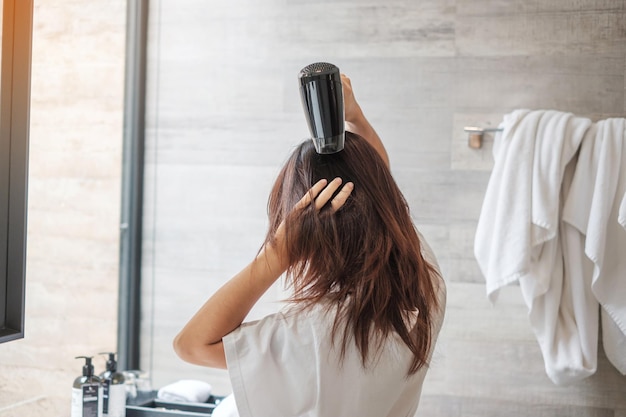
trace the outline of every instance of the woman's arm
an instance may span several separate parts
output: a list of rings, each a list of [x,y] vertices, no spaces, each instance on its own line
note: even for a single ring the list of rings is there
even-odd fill
[[[280,276],[286,269],[287,265],[281,260],[281,256],[275,248],[270,246],[263,249],[255,259],[217,291],[213,296],[209,298],[201,308],[184,327],[174,340],[174,349],[178,356],[185,361],[198,365],[226,369],[226,363],[223,345],[221,338],[239,326],[257,301]]]
[[[252,262],[220,288],[200,309],[190,320],[175,338],[173,343],[175,352],[185,361],[199,365],[226,369],[226,362],[222,338],[229,333],[239,327],[254,305],[288,267],[283,237],[285,227],[281,224],[276,233],[276,245],[266,245]],[[293,209],[300,210],[313,202],[318,210],[326,204],[342,182],[339,177],[329,183],[325,180],[319,180]],[[352,183],[346,183],[331,202],[332,209],[336,211],[345,203],[353,188]]]
[[[349,131],[357,134],[367,140],[377,151],[388,167],[390,166],[388,155],[380,138],[367,119],[366,119],[360,106],[355,99],[350,79],[346,75],[342,74],[341,76],[343,88],[345,121],[345,128]]]

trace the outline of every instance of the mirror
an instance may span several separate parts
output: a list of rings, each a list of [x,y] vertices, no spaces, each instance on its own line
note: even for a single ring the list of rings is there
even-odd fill
[[[612,387],[626,384],[602,357],[596,377],[567,391],[554,386],[545,376],[541,355],[527,321],[527,312],[516,287],[505,290],[496,309],[485,298],[484,280],[473,256],[473,238],[491,168],[493,136],[486,135],[482,149],[469,149],[464,126],[496,127],[506,113],[518,108],[554,108],[592,118],[624,116],[624,8],[609,2],[500,2],[476,1],[374,2],[246,2],[234,4],[214,1],[154,2],[150,7],[147,66],[145,181],[142,256],[141,368],[150,372],[154,388],[185,378],[209,380],[219,395],[230,391],[227,373],[188,365],[177,359],[171,347],[173,337],[205,299],[255,255],[267,231],[266,204],[271,184],[293,146],[309,136],[298,93],[297,72],[311,62],[330,61],[351,77],[357,99],[388,148],[393,174],[409,202],[415,222],[437,255],[449,287],[448,310],[438,353],[426,383],[422,404],[423,410],[447,410],[455,403],[465,410],[508,409],[540,403],[556,414],[559,407],[590,407],[606,407],[594,399],[594,392],[614,392]],[[283,291],[278,285],[255,307],[251,319],[279,309]],[[622,405],[616,394],[608,402]],[[520,400],[519,390],[528,397]]]

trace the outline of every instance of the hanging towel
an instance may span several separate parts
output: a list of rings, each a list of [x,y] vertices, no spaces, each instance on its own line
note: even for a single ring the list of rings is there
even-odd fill
[[[626,193],[625,193],[622,199],[619,210],[618,217],[618,222],[626,231]]]
[[[541,113],[524,110],[518,110],[504,116],[501,126],[504,132],[496,135],[493,148],[494,166],[488,183],[475,237],[474,252],[480,268],[486,280],[487,294],[493,303],[497,299],[498,289],[515,281],[526,272],[530,259],[530,179],[532,172],[532,163],[534,151],[534,140],[526,140],[525,136],[529,137],[534,136],[537,123],[541,117]],[[525,123],[518,128],[518,123],[525,118]]]
[[[591,123],[589,119],[576,118],[567,112],[518,110],[504,116],[501,126],[503,130],[496,138],[493,149],[494,167],[488,183],[475,237],[474,252],[480,268],[486,280],[487,294],[492,302],[496,302],[498,290],[528,274],[532,262],[541,256],[542,244],[556,237],[558,228],[559,204],[559,192],[565,167],[576,151],[585,132]],[[543,293],[547,287],[548,282],[538,282],[533,293]]]
[[[587,221],[578,219],[587,219],[589,210],[589,204],[592,200],[596,171],[591,165],[595,153],[597,125],[593,123],[582,142],[578,158],[572,163],[563,183],[562,191],[565,201],[562,215],[561,232],[561,242],[563,253],[564,273],[563,277],[564,281],[560,308],[563,312],[563,318],[572,318],[567,327],[573,339],[577,334],[580,355],[576,363],[579,370],[577,376],[581,378],[595,373],[597,366],[597,357],[600,314],[600,307],[591,289],[594,264],[585,254],[585,242],[587,230]],[[574,356],[571,351],[569,357]]]
[[[609,360],[622,374],[626,374],[626,249],[626,229],[622,227],[623,219],[624,196],[626,192],[626,149],[624,145],[626,123],[626,119],[614,118],[597,122],[597,132],[592,141],[586,141],[581,148],[577,169],[563,214],[563,219],[577,228],[585,237],[584,250],[571,256],[586,257],[593,263],[592,271],[585,271],[590,281],[593,294],[602,307],[601,318],[604,350]]]
[[[564,384],[584,377],[596,370],[587,368],[580,343],[581,337],[576,331],[576,323],[569,311],[560,311],[564,271],[562,250],[559,237],[560,210],[562,205],[560,194],[566,168],[574,156],[591,123],[590,119],[574,117],[570,112],[517,110],[505,116],[501,125],[503,132],[497,136],[494,145],[494,166],[487,188],[475,236],[475,255],[486,281],[487,293],[491,301],[495,303],[499,288],[519,280],[523,297],[529,309],[529,320],[540,346],[548,376],[557,384]]]

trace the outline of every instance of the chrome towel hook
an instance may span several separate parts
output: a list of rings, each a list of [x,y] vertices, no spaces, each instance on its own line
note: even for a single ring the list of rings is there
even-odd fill
[[[474,149],[478,149],[482,147],[483,135],[486,132],[500,132],[504,129],[500,128],[489,128],[469,127],[465,127],[464,130],[468,135],[468,146]]]

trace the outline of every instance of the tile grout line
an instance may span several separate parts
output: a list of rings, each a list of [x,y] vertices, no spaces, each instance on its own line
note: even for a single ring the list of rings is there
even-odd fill
[[[24,400],[14,403],[2,408],[0,408],[0,413],[18,407],[38,401],[42,399],[46,398],[46,396],[42,395],[28,399]]]

